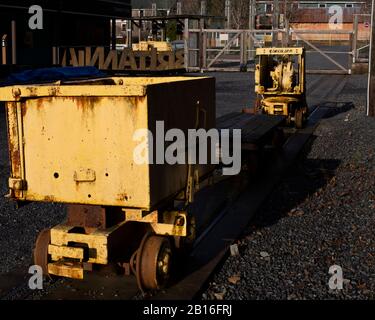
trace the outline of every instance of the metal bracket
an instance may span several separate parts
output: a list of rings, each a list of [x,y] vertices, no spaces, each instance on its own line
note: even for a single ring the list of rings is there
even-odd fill
[[[8,179],[8,187],[13,190],[18,191],[23,191],[27,190],[27,184],[26,180],[22,180],[21,178],[12,178],[12,177]]]
[[[148,214],[144,216],[143,215],[141,210],[132,209],[124,208],[123,210],[126,216],[126,221],[135,221],[144,223],[148,223],[156,234],[162,235],[179,236],[187,236],[187,215],[186,211],[166,211],[162,213],[161,217],[161,221],[159,221],[159,214],[157,210],[153,211]]]

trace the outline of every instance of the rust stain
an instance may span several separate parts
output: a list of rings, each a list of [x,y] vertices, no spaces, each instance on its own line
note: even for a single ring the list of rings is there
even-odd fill
[[[56,96],[60,94],[60,87],[58,86],[54,86],[56,87],[51,87],[48,92],[50,96]]]
[[[26,105],[27,104],[23,103],[21,105],[21,113],[23,119],[26,115],[27,111]]]
[[[31,97],[37,97],[37,91],[36,87],[27,87],[26,90],[28,91],[28,95]]]
[[[36,101],[36,109],[39,111],[43,110],[46,103],[47,103],[51,102],[52,98],[38,98],[33,101]],[[30,107],[28,103],[26,102],[22,104],[22,117],[24,118],[26,115],[29,107]]]
[[[11,166],[12,176],[15,177],[19,176],[21,168],[20,157],[19,145],[18,138],[18,129],[16,116],[15,112],[16,104],[13,104],[8,107],[8,135],[9,153],[9,157]]]
[[[40,110],[43,106],[43,99],[37,99],[37,109]]]
[[[51,195],[47,195],[43,197],[43,201],[50,202],[55,202],[55,196]]]
[[[124,192],[125,193],[119,193],[116,198],[116,200],[123,201],[129,201],[131,198],[128,194]]]
[[[18,149],[12,144],[11,149],[11,160],[13,171],[17,171],[14,169],[19,168],[20,168],[21,163],[20,162],[20,153]],[[15,174],[15,172],[12,173]],[[10,144],[11,146],[11,143]]]
[[[138,107],[143,104],[146,98],[146,96],[134,96],[130,97],[126,97],[128,98],[126,99],[129,103],[131,108],[131,115],[133,122],[134,123],[138,123],[139,118],[140,116],[140,112],[138,112]]]
[[[127,97],[127,100],[131,102],[130,104],[132,107],[136,107],[140,104],[141,104],[145,101],[146,97],[147,96],[130,96],[132,97]]]
[[[73,97],[71,98],[75,103],[78,108],[84,110],[88,110],[92,111],[94,108],[103,98],[99,97],[94,97],[90,96],[88,97],[83,96],[79,97]]]

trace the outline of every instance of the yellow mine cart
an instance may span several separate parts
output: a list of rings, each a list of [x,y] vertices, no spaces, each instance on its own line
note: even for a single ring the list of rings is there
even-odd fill
[[[194,224],[186,209],[186,205],[192,198],[195,184],[199,178],[214,170],[211,165],[195,166],[184,164],[155,164],[156,149],[165,144],[156,133],[156,121],[164,121],[164,130],[179,128],[187,135],[187,130],[197,128],[211,129],[215,127],[215,83],[213,78],[203,77],[116,77],[35,85],[19,85],[0,88],[0,99],[6,102],[6,109],[11,169],[9,181],[9,197],[20,203],[34,201],[67,203],[67,218],[65,222],[50,229],[42,231],[37,239],[34,252],[35,263],[41,266],[46,274],[83,279],[85,271],[114,261],[126,273],[135,272],[140,289],[154,289],[163,286],[168,279],[173,251],[194,237]],[[134,158],[134,150],[143,143],[145,147],[142,154],[151,160],[140,165]],[[140,139],[138,129],[151,132]]]
[[[256,111],[271,115],[284,115],[288,124],[294,123],[297,128],[302,128],[307,118],[308,113],[308,109],[306,101],[305,68],[305,52],[304,48],[292,47],[294,48],[257,48],[256,53],[258,60],[255,71],[255,92],[258,94],[255,107]]]

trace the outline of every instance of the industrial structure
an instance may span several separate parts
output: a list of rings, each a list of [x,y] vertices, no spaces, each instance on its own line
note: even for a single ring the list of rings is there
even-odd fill
[[[87,46],[105,46],[109,48],[111,43],[115,43],[116,34],[115,28],[111,28],[111,20],[129,18],[131,14],[130,0],[116,1],[90,1],[90,6],[86,3],[69,0],[54,1],[1,0],[0,5],[0,37],[2,41],[2,46],[0,64],[0,78],[5,76],[12,70],[16,70],[25,67],[37,67],[57,65],[60,60],[58,47]],[[31,16],[28,9],[33,5],[39,5],[43,10],[43,29],[30,30],[28,23]]]

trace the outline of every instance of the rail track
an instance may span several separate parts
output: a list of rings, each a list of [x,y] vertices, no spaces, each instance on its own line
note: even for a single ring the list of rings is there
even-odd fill
[[[224,180],[204,189],[197,194],[196,210],[208,210],[214,218],[209,223],[201,222],[201,232],[199,233],[190,256],[186,264],[175,265],[176,272],[170,286],[166,290],[149,293],[145,295],[140,294],[135,277],[116,274],[116,266],[110,265],[103,268],[98,272],[87,274],[83,280],[66,279],[62,278],[46,282],[43,290],[29,290],[28,285],[28,270],[19,269],[0,276],[0,281],[2,285],[0,292],[0,299],[40,299],[44,300],[57,299],[151,299],[156,300],[175,299],[188,300],[197,298],[212,274],[228,254],[230,245],[236,241],[254,216],[261,205],[279,182],[283,175],[296,159],[310,138],[319,122],[323,118],[351,108],[351,103],[325,103],[312,108],[306,128],[299,130],[287,130],[288,138],[283,146],[281,154],[268,149],[272,159],[272,166],[268,162],[259,175],[250,179],[245,173]]]

